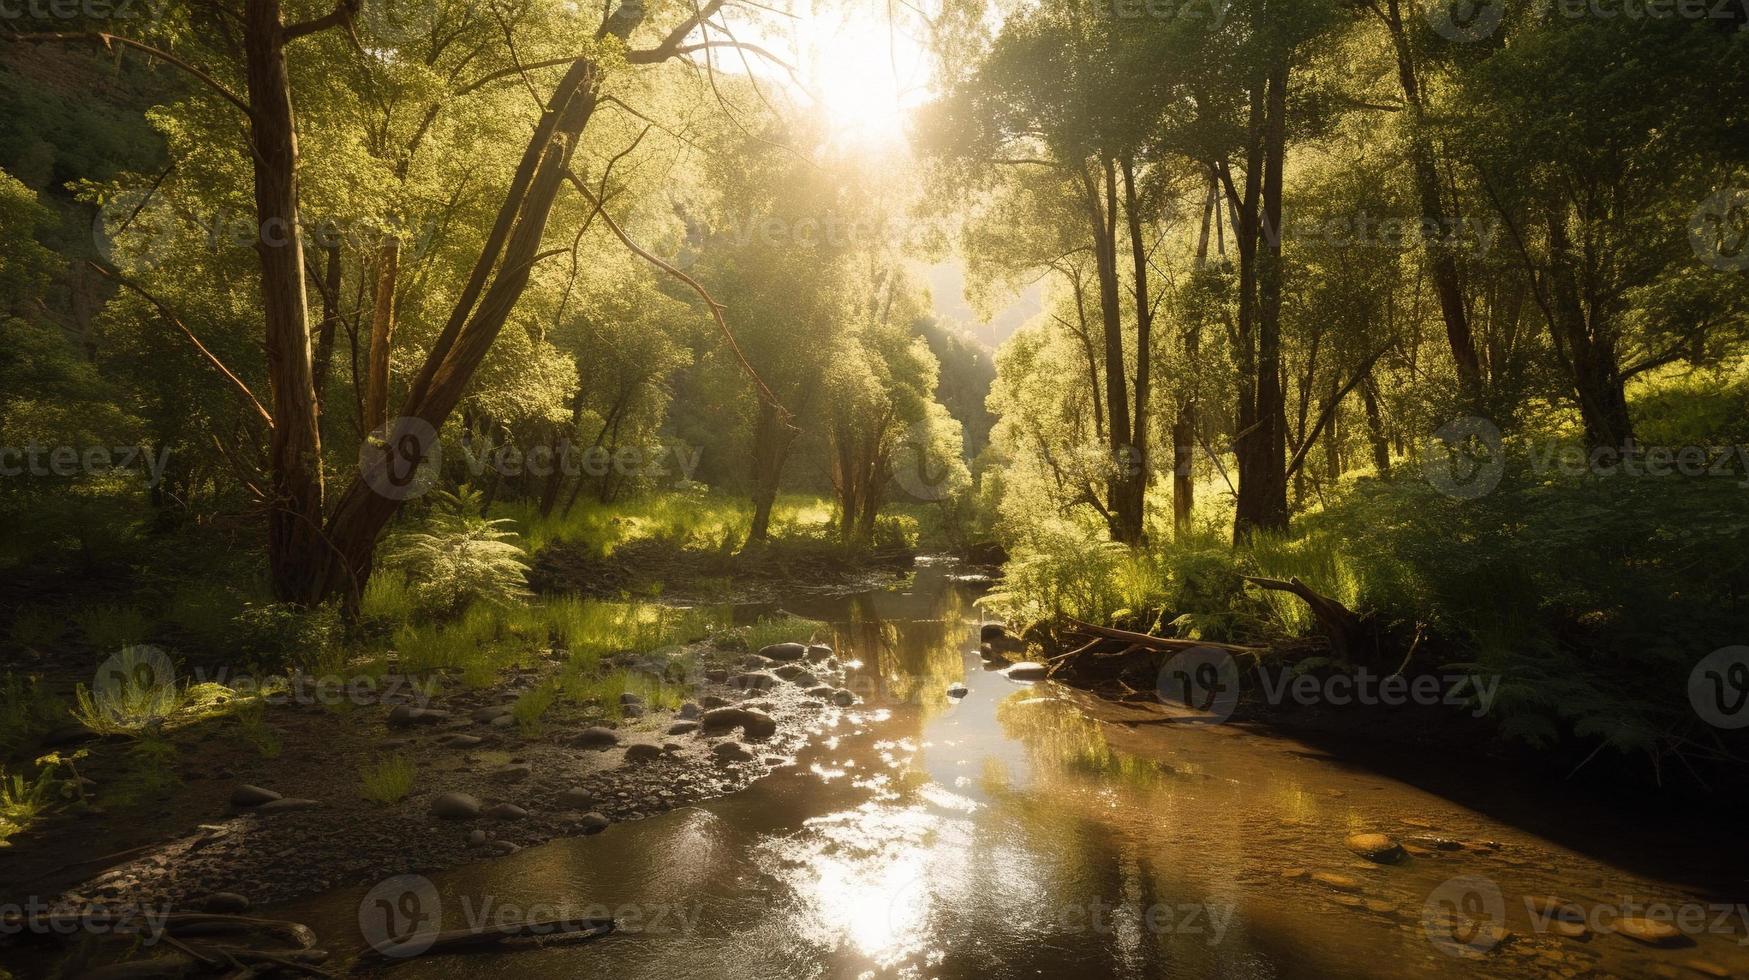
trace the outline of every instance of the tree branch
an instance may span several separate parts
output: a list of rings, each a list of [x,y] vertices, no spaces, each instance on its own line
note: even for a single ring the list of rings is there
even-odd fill
[[[4,35],[5,40],[28,43],[62,43],[84,41],[97,43],[112,54],[117,44],[139,50],[187,72],[238,108],[247,116],[253,116],[249,104],[210,75],[185,61],[158,48],[128,38],[101,32],[83,33],[37,33]]]

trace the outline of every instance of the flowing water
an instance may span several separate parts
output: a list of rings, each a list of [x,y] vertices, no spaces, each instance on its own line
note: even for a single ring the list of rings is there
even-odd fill
[[[898,976],[973,978],[1088,976],[1749,976],[1749,915],[1730,893],[1741,857],[1684,834],[1509,784],[1469,793],[1465,802],[1356,767],[1297,742],[1237,727],[1174,725],[1147,708],[1104,705],[1049,684],[1023,685],[985,668],[978,655],[976,585],[957,581],[941,565],[921,567],[908,590],[786,601],[788,611],[833,623],[839,648],[882,693],[865,707],[823,715],[817,736],[795,761],[737,795],[432,876],[447,928],[530,913],[615,914],[622,931],[594,941],[519,951],[413,958],[393,968],[394,977],[758,978]],[[1526,900],[1551,894],[1576,904],[1592,926],[1608,927],[1615,913],[1682,909],[1693,937],[1677,948],[1653,948],[1605,931],[1571,939],[1538,922]],[[337,953],[356,952],[375,909],[358,887],[275,911],[310,924]],[[1347,834],[1373,831],[1456,842],[1395,865],[1370,864],[1344,849]],[[1460,772],[1465,786],[1490,777],[1476,760],[1428,758],[1418,768],[1431,776]],[[944,690],[962,680],[970,692],[956,702]]]

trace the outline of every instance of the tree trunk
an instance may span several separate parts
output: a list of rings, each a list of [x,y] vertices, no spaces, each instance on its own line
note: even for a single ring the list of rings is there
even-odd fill
[[[1140,522],[1133,506],[1131,486],[1135,481],[1132,428],[1123,341],[1121,295],[1117,266],[1116,235],[1118,215],[1116,166],[1110,159],[1098,161],[1099,175],[1084,167],[1082,175],[1096,262],[1104,340],[1105,389],[1111,471],[1107,486],[1107,509],[1112,540],[1133,544],[1140,540]]]
[[[255,245],[260,262],[267,374],[270,380],[274,426],[270,440],[268,542],[270,577],[275,596],[283,600],[303,600],[319,595],[326,550],[322,537],[324,491],[299,209],[298,156],[292,99],[284,53],[279,0],[248,0],[242,17],[254,160],[254,196],[259,234]]]
[[[1551,210],[1547,216],[1550,256],[1550,324],[1557,350],[1562,353],[1579,406],[1589,448],[1625,449],[1635,438],[1625,396],[1625,380],[1621,371],[1613,325],[1608,322],[1606,312],[1594,308],[1588,311],[1583,302],[1564,215]]]
[[[1121,460],[1128,470],[1124,496],[1115,512],[1123,525],[1124,541],[1140,544],[1145,538],[1145,506],[1151,468],[1148,464],[1148,409],[1151,390],[1151,338],[1154,313],[1150,297],[1148,260],[1132,158],[1126,155],[1121,162],[1124,187],[1124,206],[1131,245],[1137,329],[1137,359],[1130,445]]]
[[[1460,269],[1449,241],[1456,228],[1441,199],[1437,159],[1426,127],[1425,110],[1412,50],[1401,16],[1399,0],[1386,0],[1385,20],[1393,41],[1401,86],[1410,118],[1410,155],[1422,220],[1422,235],[1462,394],[1473,405],[1478,405],[1483,388],[1482,371],[1464,300]]]
[[[326,247],[326,267],[322,284],[323,317],[317,337],[313,363],[313,386],[317,399],[318,415],[325,414],[324,401],[327,380],[330,370],[336,329],[342,318],[340,296],[343,266],[340,245],[332,244]]]
[[[363,429],[367,432],[375,432],[385,424],[389,388],[390,354],[396,322],[395,296],[398,283],[400,243],[396,238],[388,237],[379,247],[376,259],[376,274],[369,348]]]
[[[754,512],[749,534],[749,543],[768,541],[771,513],[781,481],[782,472],[797,433],[780,418],[775,407],[761,398],[755,425],[752,466]]]
[[[1288,527],[1285,398],[1282,381],[1280,322],[1282,272],[1280,235],[1285,147],[1285,114],[1288,67],[1285,54],[1281,63],[1272,68],[1265,92],[1262,133],[1261,214],[1255,219],[1257,227],[1250,236],[1253,242],[1257,317],[1254,403],[1236,441],[1240,482],[1235,521],[1235,540],[1244,540],[1256,529],[1284,530]]]
[[[1362,401],[1367,421],[1368,432],[1376,472],[1381,477],[1389,477],[1391,471],[1390,456],[1390,448],[1378,400],[1376,383],[1370,371],[1361,386]]]
[[[1196,430],[1198,425],[1196,393],[1194,387],[1182,396],[1172,434],[1174,467],[1173,497],[1175,537],[1182,538],[1190,532],[1195,503],[1194,463]],[[1205,270],[1212,219],[1218,215],[1219,199],[1218,181],[1211,178],[1203,209],[1193,266],[1193,274],[1200,274]],[[1200,324],[1193,316],[1187,325],[1185,336],[1185,353],[1188,370],[1197,371],[1200,345]]]

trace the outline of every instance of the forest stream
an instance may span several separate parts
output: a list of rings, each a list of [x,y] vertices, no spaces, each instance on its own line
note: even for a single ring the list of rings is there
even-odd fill
[[[1749,911],[1728,882],[1741,879],[1689,836],[1503,782],[1461,802],[1349,764],[1303,743],[1242,726],[1173,724],[1145,706],[1103,704],[1070,689],[1011,681],[980,659],[975,600],[984,587],[947,564],[924,564],[906,589],[784,600],[783,610],[832,623],[837,648],[880,693],[860,708],[826,714],[796,760],[739,794],[430,876],[426,928],[452,930],[525,915],[613,915],[617,932],[599,939],[519,951],[411,957],[392,971],[399,978],[465,976],[662,978],[723,977],[1320,976],[1350,975],[1724,976],[1749,972]],[[357,886],[282,906],[267,913],[309,924],[339,956],[354,957],[393,932],[407,900]],[[1399,862],[1378,864],[1349,853],[1344,840],[1359,832],[1384,832],[1409,850]],[[1674,944],[1630,939],[1620,920],[1690,917]],[[1468,762],[1428,758],[1427,771]],[[1502,818],[1494,802],[1529,819]]]

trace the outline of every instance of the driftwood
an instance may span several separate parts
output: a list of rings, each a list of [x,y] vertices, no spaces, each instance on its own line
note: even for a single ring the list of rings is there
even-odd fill
[[[1091,624],[1068,617],[1069,631],[1109,640],[1118,640],[1155,650],[1174,653],[1200,648],[1212,648],[1234,653],[1255,654],[1261,652],[1261,648],[1199,640],[1160,637],[1148,634]]]
[[[615,924],[612,918],[573,918],[536,920],[520,923],[496,924],[474,929],[461,929],[442,932],[431,939],[429,946],[417,953],[399,952],[395,955],[407,958],[457,952],[477,951],[520,939],[541,940],[558,937],[579,940],[599,937],[614,931]],[[367,955],[384,956],[382,952],[372,949]]]
[[[1367,621],[1336,599],[1317,593],[1296,576],[1285,580],[1261,577],[1247,576],[1246,581],[1263,589],[1283,592],[1296,596],[1306,603],[1329,639],[1333,653],[1340,659],[1351,660],[1367,646],[1365,642],[1372,632]]]

